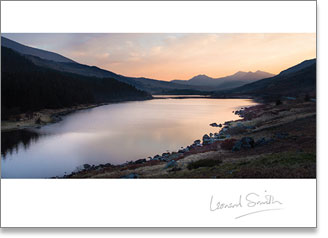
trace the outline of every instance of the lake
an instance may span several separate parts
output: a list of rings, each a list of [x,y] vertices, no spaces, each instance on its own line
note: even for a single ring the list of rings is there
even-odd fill
[[[231,120],[235,120],[240,117],[231,112],[244,107],[255,105],[254,101],[246,99],[225,99],[191,98],[179,99],[171,98],[165,99],[161,98],[151,100],[111,104],[72,113],[64,117],[62,121],[35,129],[24,130],[2,133],[1,170],[3,178],[44,178],[68,174],[80,168],[84,164],[96,165],[105,163],[120,164],[133,160],[145,158],[166,152],[176,151],[191,144],[197,139],[201,139],[204,134],[218,132],[219,128],[208,126],[212,122],[221,123]]]

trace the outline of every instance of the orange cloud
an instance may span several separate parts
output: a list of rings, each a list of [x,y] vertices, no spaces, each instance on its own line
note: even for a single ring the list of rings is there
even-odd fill
[[[199,74],[205,74],[212,77],[220,77],[233,74],[238,71],[252,71],[261,70],[276,74],[283,70],[304,60],[316,57],[316,35],[312,33],[301,33],[297,34],[276,33],[226,34],[176,34],[172,33],[162,34],[152,33],[136,34],[132,33],[84,34],[29,34],[5,34],[10,38],[24,44],[31,45],[56,52],[83,64],[94,65],[126,76],[147,77],[163,80],[182,79],[188,79]]]

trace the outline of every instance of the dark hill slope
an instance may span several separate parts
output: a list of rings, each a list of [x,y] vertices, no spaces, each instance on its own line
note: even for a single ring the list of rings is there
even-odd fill
[[[120,75],[110,71],[99,68],[95,66],[90,66],[82,64],[76,63],[60,62],[56,62],[49,60],[42,59],[34,56],[26,55],[26,57],[30,59],[36,65],[64,72],[72,73],[81,75],[86,76],[94,77],[103,78],[109,77],[136,87],[138,89],[147,91],[153,93],[160,93],[166,90],[181,89],[192,89],[196,87],[187,85],[183,85],[170,82],[152,79],[142,77],[136,78],[138,77],[128,77]]]
[[[30,111],[34,111],[47,108],[59,108],[82,104],[111,102],[116,101],[140,100],[152,98],[149,94],[143,91],[138,90],[134,87],[111,78],[103,78],[89,77],[70,73],[66,73],[38,66],[34,64],[24,56],[6,47],[2,47],[1,59],[2,79],[1,95],[2,103],[2,119],[10,115]]]
[[[74,61],[56,53],[27,46],[24,45],[6,38],[5,37],[1,37],[1,46],[12,49],[13,50],[21,54],[35,56],[43,59],[50,60],[57,62],[65,62],[74,63]]]
[[[153,93],[161,93],[169,90],[182,89],[193,89],[202,90],[203,88],[198,86],[183,85],[176,83],[152,79],[141,77],[129,77],[117,74],[113,72],[99,68],[95,66],[90,66],[78,63],[74,61],[56,53],[26,46],[14,41],[8,39],[4,37],[1,37],[1,45],[5,47],[9,48],[23,55],[33,62],[34,64],[42,67],[51,69],[63,72],[77,74],[84,76],[90,77],[107,78],[112,78],[125,83],[133,86],[138,89],[147,91]],[[204,87],[205,90],[209,88]]]
[[[217,96],[238,96],[244,95],[264,97],[265,96],[291,96],[296,97],[301,95],[308,94],[315,96],[316,92],[316,58],[311,60],[307,60],[282,72],[276,76],[256,81],[234,89],[229,90],[219,91],[214,94]]]

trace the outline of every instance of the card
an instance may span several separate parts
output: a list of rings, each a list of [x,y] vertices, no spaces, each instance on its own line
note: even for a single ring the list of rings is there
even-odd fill
[[[316,227],[316,102],[316,1],[229,1],[87,2],[3,2],[1,12],[1,227]]]

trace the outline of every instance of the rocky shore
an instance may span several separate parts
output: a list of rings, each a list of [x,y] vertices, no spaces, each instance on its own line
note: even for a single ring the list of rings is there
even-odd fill
[[[218,127],[218,132],[204,135],[201,139],[195,140],[193,144],[174,152],[169,152],[129,162],[119,165],[106,164],[94,165],[84,164],[80,170],[63,177],[66,178],[312,178],[316,176],[316,102],[305,102],[301,99],[291,101],[287,100],[278,105],[274,103],[258,105],[233,112],[242,118],[239,120],[226,122],[222,125],[214,122],[208,126]]]
[[[5,121],[1,121],[1,131],[6,131],[22,129],[31,128],[35,128],[60,121],[61,121],[62,117],[70,113],[80,110],[88,109],[93,108],[99,106],[106,105],[104,104],[87,104],[85,105],[73,106],[73,107],[57,109],[46,109],[39,111],[31,113],[24,113],[17,115],[9,120]]]

